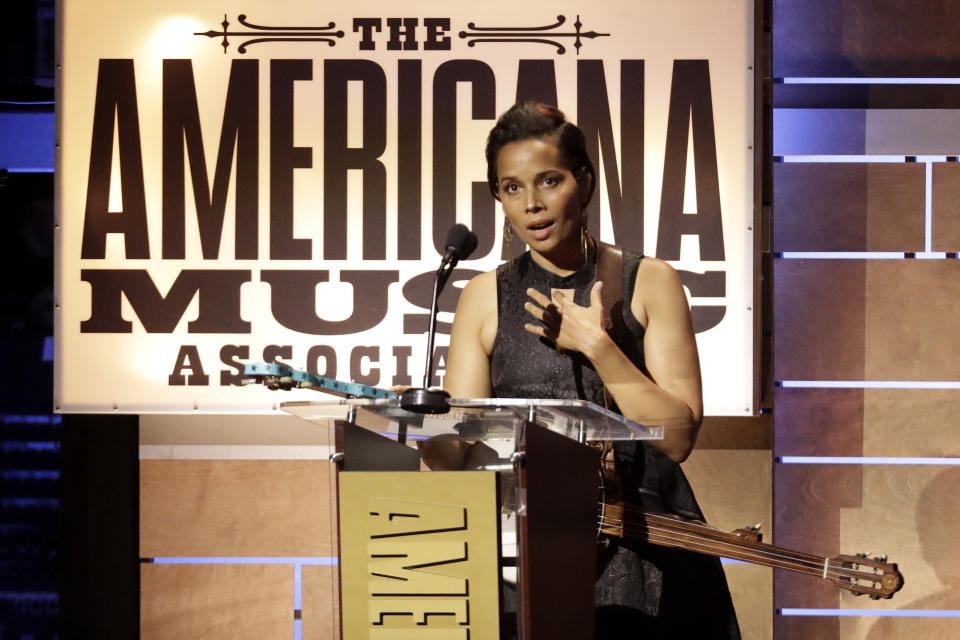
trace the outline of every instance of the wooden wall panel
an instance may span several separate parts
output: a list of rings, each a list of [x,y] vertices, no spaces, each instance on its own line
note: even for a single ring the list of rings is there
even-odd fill
[[[960,163],[951,162],[933,164],[932,221],[932,250],[937,251],[956,252],[960,251]]]
[[[936,390],[910,389],[906,390],[868,390],[864,392],[864,411],[863,456],[939,457],[960,457],[960,437],[957,432],[957,424],[960,413],[960,390]]]
[[[813,260],[780,260],[776,270],[775,282],[775,377],[780,379],[960,380],[960,361],[953,355],[960,350],[960,334],[954,330],[955,301],[960,299],[960,262],[952,260],[873,260],[869,261]]]
[[[905,577],[905,587],[890,600],[872,600],[835,589],[826,581],[783,573],[776,575],[777,607],[819,608],[960,610],[960,556],[957,552],[956,532],[960,527],[960,505],[955,498],[960,492],[960,468],[927,465],[782,465],[776,476],[778,544],[827,555],[868,552],[874,555],[887,555],[890,562],[896,562]],[[916,632],[944,621],[896,622],[878,623],[873,617],[843,622],[834,628],[834,635],[821,637],[854,638],[874,637],[893,638],[912,628]],[[811,623],[800,619],[779,617],[776,624],[778,638],[802,637]],[[794,530],[788,530],[786,522],[794,523]]]
[[[183,640],[187,638],[202,638],[206,640],[288,640],[293,637],[293,567],[286,565],[189,565],[148,564],[141,566],[141,640]]]
[[[302,640],[338,640],[340,636],[338,619],[339,611],[338,566],[304,566],[302,570]]]
[[[956,532],[960,526],[960,505],[956,500],[960,487],[960,468],[934,466],[865,465],[862,472],[862,504],[854,509],[829,504],[830,494],[822,490],[839,480],[837,467],[823,466],[809,474],[795,473],[795,477],[807,476],[800,488],[824,506],[820,514],[808,510],[804,515],[810,530],[820,530],[839,524],[838,549],[846,553],[861,551],[876,555],[887,554],[891,562],[896,562],[905,578],[905,587],[890,600],[872,600],[840,591],[831,596],[824,585],[814,593],[811,586],[784,579],[777,580],[778,607],[815,607],[896,610],[960,610],[960,557],[957,553]],[[817,637],[856,638],[944,637],[938,630],[960,630],[955,620],[912,618],[894,620],[866,617],[839,620],[832,634]],[[811,623],[799,618],[778,617],[778,637],[803,637]],[[832,514],[839,514],[839,522],[835,522]],[[926,635],[931,630],[939,632]]]
[[[775,77],[827,75],[848,75],[854,64],[841,54],[842,25],[843,19],[841,5],[827,0],[814,0],[809,2],[801,0],[773,0],[773,73]]]
[[[773,168],[777,210],[774,241],[774,251],[922,251],[924,239],[924,165],[913,163],[883,164],[851,163],[776,163]]]
[[[863,485],[861,468],[857,465],[812,465],[778,464],[774,476],[774,492],[776,496],[774,541],[777,545],[819,555],[834,555],[840,552],[855,553],[863,549],[843,549],[841,535],[841,514],[843,510],[859,508],[863,499],[862,490]],[[779,571],[775,576],[776,607],[812,607],[835,608],[839,606],[840,594],[829,582],[812,577]]]
[[[866,269],[866,299],[867,303],[865,339],[868,346],[865,362],[865,375],[867,380],[960,380],[960,333],[956,329],[957,302],[960,298],[960,260],[914,260],[898,261],[874,260],[868,262]]]
[[[956,75],[956,63],[960,56],[960,6],[951,0],[919,0],[907,3],[891,0],[773,0],[774,75],[779,76],[916,76],[939,77]]]
[[[697,448],[682,465],[708,522],[717,528],[730,530],[759,523],[768,535],[772,528],[771,505],[771,453],[769,449],[740,450],[735,449],[719,450]],[[729,564],[724,566],[744,640],[763,640],[772,636],[772,569],[749,565]]]
[[[840,637],[847,638],[862,638],[866,640],[884,640],[904,638],[912,638],[926,640],[954,640],[960,636],[960,619],[939,617],[875,618],[867,617],[863,618],[845,618],[840,621]]]
[[[833,108],[860,109],[955,109],[960,108],[960,86],[944,84],[837,84],[827,83],[779,84],[775,87],[773,108],[829,109]]]
[[[326,461],[294,460],[142,460],[140,482],[141,501],[140,514],[141,540],[140,556],[145,557],[180,556],[258,557],[269,556],[331,556],[330,497],[330,465]]]
[[[924,207],[924,184],[925,166],[913,163],[899,164],[872,164],[867,167],[867,251],[923,251]]]
[[[270,415],[245,415],[233,414],[227,415],[205,414],[189,415],[167,414],[147,414],[140,417],[140,445],[274,445],[323,446],[329,444],[327,430],[298,417],[286,414]],[[277,392],[278,401],[293,400],[292,396]],[[315,399],[320,401],[331,397],[319,392]]]
[[[859,506],[861,494],[861,469],[857,466],[817,466],[777,464],[774,470],[775,520],[775,543],[780,546],[825,556],[840,551],[840,513],[843,508]],[[779,572],[774,575],[774,605],[777,610],[785,608],[839,608],[839,591],[825,581],[808,576]],[[839,639],[839,621],[835,618],[788,617],[777,615],[774,619],[774,637],[778,640]]]
[[[862,456],[862,436],[864,417],[864,391],[855,389],[830,389],[776,388],[774,395],[775,413],[777,422],[776,443],[774,453],[778,456],[808,456],[815,455],[846,456]]]
[[[696,444],[696,451],[712,450],[717,449],[771,450],[773,439],[773,420],[771,414],[763,414],[756,416],[708,416],[704,417],[698,436]]]
[[[777,388],[774,397],[777,414],[777,432],[775,456],[835,456],[914,457],[960,456],[960,440],[952,426],[960,412],[960,391],[948,389],[819,389]]]
[[[960,92],[931,85],[870,83],[870,78],[954,77],[960,55],[960,4],[947,0],[902,3],[891,0],[773,0],[773,76],[783,77],[861,78],[867,83],[773,85],[774,104],[786,124],[782,146],[795,142],[804,149],[793,153],[825,154],[863,135],[863,149],[839,153],[926,155],[956,154],[953,121],[958,113]],[[774,368],[776,380],[915,381],[960,381],[960,336],[955,328],[956,300],[960,299],[960,260],[863,260],[851,255],[848,260],[813,263],[781,259],[774,262]],[[907,586],[890,601],[873,601],[838,592],[829,583],[781,573],[774,577],[776,608],[823,608],[960,610],[960,548],[956,544],[960,468],[917,464],[844,464],[774,464],[776,543],[824,554],[865,552],[886,553],[904,570]],[[926,168],[924,164],[835,165],[833,174],[815,165],[777,166],[773,208],[776,251],[828,251],[958,252],[960,244],[960,163],[933,163],[932,238],[929,247],[923,234]],[[960,456],[954,430],[960,395],[956,390],[914,389],[801,389],[780,387],[774,393],[775,453],[779,456],[869,456],[898,458]],[[960,637],[959,619],[776,615],[774,638],[808,640]],[[845,113],[854,125],[836,135],[804,122],[826,122]],[[866,109],[863,125],[850,114]]]
[[[761,523],[767,531],[772,526],[771,515],[771,474],[772,460],[770,451],[758,450],[695,450],[682,466],[693,488],[699,503],[709,523],[721,529],[731,529]]]
[[[782,108],[776,110],[773,147],[773,154],[781,156],[794,155],[861,155],[866,153],[867,121],[867,111],[860,109],[841,108],[837,109],[796,109]]]
[[[726,564],[724,568],[741,632],[742,640],[767,640],[773,636],[773,608],[772,604],[773,570],[766,567],[744,564]]]
[[[910,156],[923,154],[930,155],[946,155],[955,153],[960,146],[960,113],[955,109],[913,109],[874,109],[866,112],[865,126],[865,152],[869,154]]]
[[[845,594],[841,596],[841,606],[868,609],[960,609],[960,556],[957,552],[957,532],[960,528],[960,503],[956,499],[960,492],[960,468],[929,465],[906,466],[898,465],[866,465],[863,472],[863,504],[859,509],[843,510],[841,518],[841,543],[844,549],[888,555],[891,561],[898,563],[906,579],[903,589],[890,600],[872,600]]]
[[[774,267],[774,376],[776,380],[862,379],[864,363],[865,266],[861,260],[784,260],[776,260]]]
[[[840,635],[840,620],[835,617],[786,617],[778,615],[775,619],[774,626],[774,639],[779,640],[822,640],[845,637]]]

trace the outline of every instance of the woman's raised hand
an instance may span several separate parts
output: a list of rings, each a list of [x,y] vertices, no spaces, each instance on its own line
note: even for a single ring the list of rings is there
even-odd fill
[[[525,309],[541,323],[525,323],[525,330],[548,339],[554,342],[558,351],[571,350],[579,351],[589,358],[608,337],[604,327],[604,316],[601,298],[602,282],[598,281],[593,286],[590,293],[590,305],[586,307],[580,306],[561,291],[555,291],[552,300],[538,290],[531,288],[526,291],[531,300],[525,304]]]

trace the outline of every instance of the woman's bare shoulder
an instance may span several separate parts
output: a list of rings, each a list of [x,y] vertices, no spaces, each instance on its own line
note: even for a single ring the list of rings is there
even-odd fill
[[[478,339],[488,354],[491,350],[497,327],[497,292],[496,269],[474,276],[464,287],[457,306],[454,322],[454,333],[459,334],[461,330],[473,335]]]
[[[497,291],[496,284],[496,269],[475,276],[465,285],[461,294],[458,310],[464,305],[468,305],[472,309],[480,309],[488,307],[491,305],[495,308]]]
[[[652,257],[645,257],[638,263],[638,276],[637,280],[638,286],[645,283],[655,286],[670,285],[676,285],[681,284],[679,274],[676,269],[667,262],[661,259]]]
[[[663,260],[651,257],[645,257],[638,263],[636,280],[631,307],[636,318],[646,327],[650,311],[663,303],[677,300],[679,296],[684,296],[682,283],[679,273],[670,264]]]

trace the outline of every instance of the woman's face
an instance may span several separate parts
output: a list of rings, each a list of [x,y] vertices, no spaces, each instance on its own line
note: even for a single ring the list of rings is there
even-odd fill
[[[535,253],[548,258],[556,264],[565,258],[582,257],[581,240],[581,217],[588,191],[586,185],[580,184],[570,170],[563,163],[556,145],[552,140],[533,138],[506,144],[497,155],[498,190],[505,214],[516,233]]]

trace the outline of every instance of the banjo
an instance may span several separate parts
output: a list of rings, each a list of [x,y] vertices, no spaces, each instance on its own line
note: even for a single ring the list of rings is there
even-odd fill
[[[636,511],[620,502],[600,502],[599,507],[598,533],[603,536],[631,539],[659,546],[683,549],[697,553],[727,558],[806,574],[830,581],[839,588],[847,590],[856,595],[868,595],[873,599],[890,598],[904,585],[904,580],[895,563],[888,563],[885,556],[870,558],[868,554],[842,555],[827,557],[795,551],[761,542],[759,525],[726,532],[699,521],[689,520],[675,515]]]

